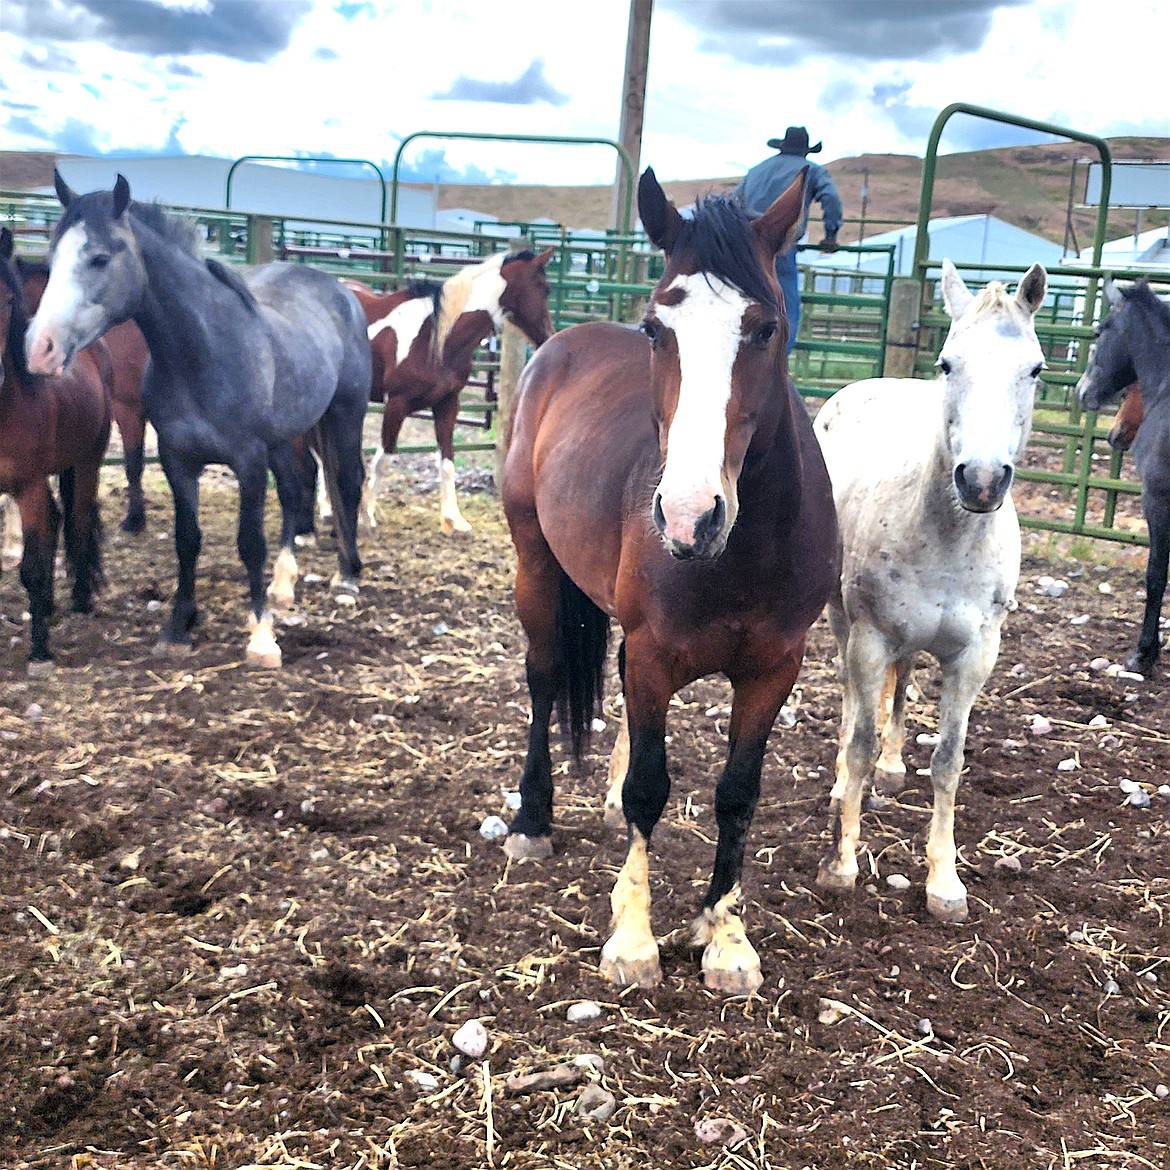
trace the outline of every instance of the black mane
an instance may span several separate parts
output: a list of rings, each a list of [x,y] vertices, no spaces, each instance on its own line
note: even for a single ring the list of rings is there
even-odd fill
[[[742,203],[733,196],[710,195],[696,202],[693,218],[685,219],[675,250],[686,249],[690,251],[699,270],[711,273],[742,291],[746,296],[778,312],[779,302],[776,288],[760,265],[750,219]]]
[[[23,283],[14,260],[0,258],[0,278],[12,293],[12,308],[7,332],[5,352],[11,354],[20,381],[27,386],[31,376],[28,371],[25,344],[25,335],[28,323],[28,315],[23,290]]]
[[[1158,320],[1165,331],[1170,334],[1170,306],[1162,298],[1155,294],[1149,283],[1148,279],[1143,278],[1127,289],[1123,288],[1122,293],[1126,300],[1144,309]]]

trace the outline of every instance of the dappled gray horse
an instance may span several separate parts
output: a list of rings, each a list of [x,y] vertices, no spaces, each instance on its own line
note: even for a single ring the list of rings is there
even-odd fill
[[[1032,320],[1046,293],[1046,271],[1037,263],[1024,276],[1014,299],[995,281],[973,297],[950,261],[943,260],[942,292],[952,322],[937,363],[941,376],[935,380],[871,379],[844,387],[821,408],[814,426],[832,477],[842,543],[842,570],[838,590],[829,604],[830,623],[839,648],[844,707],[832,800],[834,844],[818,871],[819,885],[849,888],[855,883],[863,785],[876,768],[897,783],[903,775],[905,692],[916,655],[923,650],[937,657],[942,671],[938,742],[931,759],[934,805],[927,849],[927,909],[938,918],[960,922],[967,916],[966,890],[956,871],[954,808],[970,711],[998,656],[1002,618],[1013,607],[1020,562],[1019,527],[1009,488],[1030,428],[1035,387],[1044,362]]]
[[[198,515],[199,474],[207,464],[227,464],[237,476],[240,494],[237,548],[247,571],[251,609],[248,661],[275,668],[281,662],[263,587],[266,546],[263,524],[268,469],[274,474],[283,514],[281,548],[268,596],[275,606],[291,606],[297,572],[293,545],[302,492],[290,440],[307,432],[326,470],[337,530],[340,586],[354,589],[361,564],[356,547],[356,522],[363,478],[361,440],[370,387],[370,355],[364,315],[353,294],[332,277],[307,267],[280,263],[266,264],[241,275],[201,253],[193,225],[154,205],[131,202],[129,183],[119,175],[113,190],[76,196],[57,174],[56,188],[65,212],[52,237],[50,279],[28,334],[29,367],[46,375],[60,372],[77,352],[116,323],[133,317],[146,337],[151,357],[143,382],[143,407],[157,434],[161,463],[174,497],[178,582],[171,617],[160,638],[159,653],[188,649],[195,618],[195,567],[201,543]]]

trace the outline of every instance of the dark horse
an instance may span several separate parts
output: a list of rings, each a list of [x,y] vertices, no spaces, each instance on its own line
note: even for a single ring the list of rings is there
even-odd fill
[[[1144,279],[1125,289],[1107,280],[1104,288],[1110,311],[1100,324],[1085,370],[1077,386],[1080,403],[1094,412],[1114,400],[1135,381],[1140,382],[1140,423],[1133,434],[1132,447],[1142,486],[1142,502],[1149,535],[1145,610],[1137,648],[1125,661],[1128,668],[1147,675],[1153,670],[1160,651],[1159,624],[1170,559],[1170,307],[1155,295]]]
[[[242,276],[202,254],[193,225],[152,204],[132,203],[128,181],[119,175],[113,190],[77,195],[56,175],[57,192],[65,211],[53,234],[50,253],[51,274],[38,312],[29,329],[29,366],[46,374],[61,371],[79,350],[116,323],[133,317],[146,339],[151,358],[143,385],[143,407],[158,436],[160,461],[174,497],[178,582],[171,616],[157,648],[162,653],[188,650],[196,618],[195,567],[202,539],[198,521],[199,474],[207,464],[227,464],[239,483],[238,551],[247,571],[251,608],[248,661],[265,666],[281,665],[263,584],[266,553],[264,506],[269,468],[275,477],[283,515],[281,545],[268,598],[277,606],[292,605],[296,570],[293,535],[301,508],[301,489],[291,439],[309,433],[325,467],[337,526],[341,586],[355,588],[361,564],[356,547],[356,521],[362,481],[361,432],[369,395],[370,361],[363,314],[354,296],[330,275],[300,265],[264,264]]]
[[[136,324],[130,320],[112,327],[102,338],[108,353],[112,376],[111,388],[113,419],[120,435],[123,454],[123,464],[127,485],[127,511],[120,525],[122,532],[137,534],[145,529],[145,497],[142,486],[145,457],[145,419],[142,403],[142,384],[149,353],[144,337]],[[36,313],[49,275],[48,264],[16,256],[15,263],[23,281],[27,311],[31,315]]]
[[[471,375],[475,350],[509,320],[538,348],[553,332],[548,306],[550,290],[545,269],[555,250],[550,248],[537,255],[530,251],[497,254],[460,270],[443,282],[416,281],[401,290],[380,294],[357,282],[346,282],[361,302],[368,321],[373,366],[371,400],[384,403],[380,448],[370,461],[365,489],[365,515],[371,529],[375,526],[374,506],[378,487],[378,470],[385,457],[395,451],[402,426],[410,413],[429,408],[433,415],[440,480],[440,525],[445,532],[468,532],[471,527],[459,510],[455,492],[454,437],[461,391]]]
[[[49,621],[53,611],[53,576],[59,530],[64,520],[66,558],[73,571],[72,607],[75,612],[91,612],[93,591],[101,585],[100,526],[97,493],[101,465],[108,441],[111,420],[107,384],[103,381],[100,355],[88,355],[60,378],[31,376],[26,360],[24,335],[28,319],[23,297],[23,284],[12,260],[14,238],[6,227],[0,230],[0,344],[3,356],[3,381],[0,390],[0,492],[11,494],[19,508],[23,538],[20,579],[28,594],[30,619],[29,674],[38,675],[52,671],[53,662],[49,647]],[[47,477],[59,472],[61,507],[56,504]]]
[[[690,935],[703,954],[706,985],[731,992],[753,991],[762,981],[759,962],[736,912],[746,836],[756,807],[767,738],[800,669],[808,629],[821,612],[838,573],[837,530],[830,482],[805,406],[789,381],[785,354],[787,324],[774,270],[774,255],[793,244],[802,218],[803,176],[754,222],[731,198],[709,197],[688,220],[677,213],[649,168],[638,183],[639,214],[652,241],[666,252],[666,271],[651,295],[640,332],[615,323],[580,323],[542,345],[520,379],[502,498],[518,557],[514,598],[528,639],[527,670],[532,720],[518,812],[504,846],[511,857],[546,856],[551,850],[552,784],[548,724],[555,705],[579,755],[600,690],[611,616],[618,618],[624,638],[618,657],[627,717],[614,755],[628,837],[628,856],[612,893],[613,927],[601,955],[601,972],[616,984],[652,984],[660,980],[659,951],[651,926],[647,847],[670,794],[664,734],[669,700],[681,687],[710,672],[726,674],[734,691],[728,757],[714,797],[718,839],[710,887]]]

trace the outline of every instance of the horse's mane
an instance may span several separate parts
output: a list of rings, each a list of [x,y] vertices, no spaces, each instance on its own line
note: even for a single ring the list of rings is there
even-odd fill
[[[239,274],[230,267],[217,260],[204,256],[199,237],[199,226],[195,221],[173,214],[156,202],[143,203],[133,200],[130,205],[130,211],[137,219],[157,234],[206,266],[211,275],[236,293],[248,308],[258,312],[259,306],[253,294]]]
[[[742,201],[734,195],[707,195],[695,204],[693,217],[683,219],[679,237],[672,251],[689,250],[699,271],[707,272],[734,286],[751,299],[779,311],[777,290],[760,264],[750,218]]]
[[[476,281],[492,272],[500,272],[507,257],[507,253],[499,252],[478,264],[467,266],[447,279],[442,286],[442,294],[437,307],[436,321],[432,339],[432,353],[436,358],[441,355],[447,338],[455,323],[464,310]]]
[[[11,354],[18,378],[23,385],[28,385],[31,377],[28,370],[25,343],[25,334],[28,323],[28,318],[23,291],[23,285],[14,261],[0,259],[0,277],[12,293],[12,309],[8,326],[5,352]]]
[[[1034,332],[1031,316],[1020,306],[1014,296],[1009,295],[1004,284],[998,281],[991,281],[977,293],[970,308],[963,316],[963,320],[973,324],[991,316],[1001,315],[1006,313],[1025,335]]]
[[[1170,305],[1155,293],[1146,278],[1142,278],[1127,288],[1121,286],[1121,291],[1124,298],[1144,309],[1158,320],[1166,330],[1170,333]]]

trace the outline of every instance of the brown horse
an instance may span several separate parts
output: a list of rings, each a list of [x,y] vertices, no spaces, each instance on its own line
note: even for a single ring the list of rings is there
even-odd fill
[[[145,529],[145,500],[142,485],[146,423],[142,403],[142,381],[149,355],[145,340],[139,328],[131,319],[109,329],[103,338],[112,371],[111,391],[113,418],[120,434],[128,495],[126,515],[119,526],[124,533],[137,534]],[[17,256],[15,263],[22,278],[27,312],[31,316],[37,311],[49,274],[48,265]]]
[[[1107,436],[1107,440],[1111,447],[1119,451],[1128,451],[1132,445],[1142,421],[1144,413],[1140,384],[1136,382],[1123,392],[1123,400]]]
[[[60,377],[35,377],[28,372],[23,339],[28,320],[21,281],[13,261],[13,236],[6,227],[0,230],[0,344],[3,350],[3,381],[0,390],[0,491],[13,496],[20,511],[23,540],[19,577],[28,594],[30,621],[29,675],[44,675],[54,668],[49,646],[49,621],[53,611],[53,577],[59,528],[63,520],[66,557],[73,571],[72,607],[75,612],[91,612],[93,591],[101,585],[100,524],[97,497],[100,470],[109,435],[111,415],[108,387],[102,376],[109,373],[109,360],[102,347],[83,355]],[[61,508],[55,501],[47,478],[59,473]]]
[[[579,755],[600,690],[611,616],[623,627],[618,663],[624,687],[626,719],[614,756],[628,838],[628,855],[612,894],[613,928],[601,954],[601,972],[616,984],[655,984],[660,978],[659,953],[649,915],[648,842],[670,794],[664,734],[669,700],[685,684],[710,673],[726,674],[733,688],[728,757],[714,794],[718,839],[710,887],[691,930],[708,986],[731,992],[751,992],[762,982],[759,960],[736,913],[746,838],[758,799],[763,758],[773,723],[799,672],[808,629],[822,611],[838,572],[837,529],[830,483],[805,406],[789,380],[786,357],[787,323],[774,269],[775,254],[794,244],[802,220],[804,174],[755,221],[731,197],[709,197],[686,219],[672,206],[649,168],[638,183],[639,210],[648,235],[666,254],[665,273],[651,295],[640,332],[614,323],[586,323],[566,329],[542,346],[520,379],[502,498],[518,558],[514,597],[528,639],[527,672],[533,715],[518,811],[504,847],[512,858],[551,853],[552,782],[548,723],[555,705]]]
[[[459,510],[455,494],[454,435],[461,390],[471,375],[475,350],[507,320],[519,328],[538,347],[552,334],[546,267],[555,249],[541,252],[498,253],[449,277],[445,282],[419,281],[401,290],[380,294],[356,281],[343,282],[357,295],[369,322],[373,369],[371,400],[384,403],[380,449],[370,461],[364,494],[364,514],[371,528],[375,526],[374,505],[378,488],[378,471],[384,457],[394,452],[404,420],[416,410],[432,410],[440,470],[440,520],[444,532],[470,532],[470,526]]]

